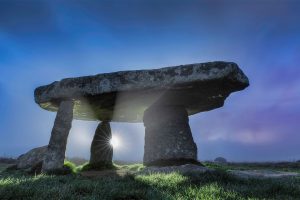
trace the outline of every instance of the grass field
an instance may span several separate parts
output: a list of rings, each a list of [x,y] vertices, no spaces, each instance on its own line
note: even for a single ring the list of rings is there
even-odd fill
[[[5,169],[13,164],[0,163],[0,176],[2,171],[7,170]]]
[[[297,162],[259,162],[255,163],[255,162],[250,163],[252,162],[246,163],[248,162],[240,163],[225,163],[205,162],[205,165],[209,167],[224,170],[228,170],[232,169],[239,170],[257,170],[262,169],[275,170],[291,172],[296,172],[300,173],[300,163],[299,161]]]
[[[263,167],[258,164],[254,165],[244,164],[224,164],[206,163],[206,165],[217,170],[213,172],[199,173],[195,173],[187,175],[182,175],[177,173],[165,174],[140,175],[136,176],[130,174],[123,176],[110,176],[98,178],[88,178],[75,174],[62,176],[46,175],[28,175],[18,171],[4,171],[0,172],[0,200],[11,199],[99,199],[103,200],[108,199],[118,199],[120,200],[139,199],[215,199],[278,199],[282,200],[289,199],[300,199],[300,178],[264,179],[243,179],[235,177],[226,173],[226,169],[239,168],[254,169]],[[140,170],[143,166],[139,164],[117,167],[131,171]],[[286,171],[295,171],[299,170],[292,163],[281,168]],[[265,168],[274,168],[274,166],[266,165]],[[5,165],[0,165],[0,170],[4,169]]]

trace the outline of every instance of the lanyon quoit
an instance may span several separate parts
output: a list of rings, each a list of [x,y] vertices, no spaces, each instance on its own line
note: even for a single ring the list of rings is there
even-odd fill
[[[74,78],[67,78],[35,89],[35,101],[41,108],[51,111],[58,111],[53,127],[50,140],[41,170],[45,171],[62,168],[64,161],[68,135],[71,128],[72,119],[100,121],[95,133],[91,146],[91,155],[90,160],[91,164],[112,164],[113,150],[108,141],[111,137],[111,131],[110,122],[127,122],[132,123],[143,122],[145,127],[144,164],[148,166],[155,165],[168,165],[192,163],[197,163],[197,147],[193,139],[189,123],[189,115],[222,107],[226,98],[233,92],[242,90],[249,85],[248,79],[236,63],[222,61],[183,65],[158,69],[115,72]]]

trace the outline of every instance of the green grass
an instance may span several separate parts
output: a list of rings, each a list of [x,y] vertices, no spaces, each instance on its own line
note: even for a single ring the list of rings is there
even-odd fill
[[[6,169],[6,168],[10,166],[9,164],[4,164],[0,163],[0,173]]]
[[[144,168],[146,167],[142,164],[136,163],[138,164],[123,165],[116,165],[115,163],[116,168],[119,169],[124,169],[130,171],[139,171],[143,169]]]
[[[77,171],[82,171],[97,170],[115,169],[117,169],[116,165],[112,164],[102,164],[104,163],[91,164],[87,162],[88,163],[85,163],[77,167]]]
[[[117,170],[120,169],[127,170],[133,172],[142,170],[144,167],[144,165],[139,163],[126,165],[120,165],[113,163],[113,165],[108,165],[92,166],[87,162],[83,164],[76,167],[76,172],[86,171],[91,170],[98,170],[113,169]],[[69,160],[68,162],[70,162]]]
[[[86,178],[74,173],[69,175],[59,176],[42,174],[37,176],[24,174],[19,171],[4,172],[0,173],[0,200],[13,199],[99,199],[103,200],[108,199],[167,199],[176,199],[180,200],[191,199],[300,199],[300,178],[268,179],[243,179],[237,178],[226,173],[219,165],[220,170],[214,172],[198,173],[183,175],[177,173],[165,174],[137,175],[139,176],[129,175],[121,177],[116,177]],[[138,164],[131,165],[117,166],[117,169],[124,169],[132,171],[137,171],[142,169],[144,165]]]
[[[68,168],[70,171],[70,172],[74,174],[78,172],[78,169],[74,163],[70,161],[66,160],[64,162],[64,167]]]
[[[13,167],[16,165],[14,164],[0,163],[0,174],[1,176],[1,172],[6,171],[8,168]]]
[[[203,162],[204,165],[211,168],[223,170],[233,170],[231,169],[240,170],[258,170],[262,169],[275,170],[292,172],[296,172],[300,173],[300,162],[270,162],[246,163],[248,162],[240,163],[229,163],[231,162],[225,163],[205,162]]]

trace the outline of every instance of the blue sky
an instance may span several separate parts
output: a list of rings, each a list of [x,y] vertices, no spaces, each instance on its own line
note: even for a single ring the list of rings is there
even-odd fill
[[[8,0],[0,0],[0,155],[17,156],[35,147],[48,144],[55,114],[41,109],[34,101],[33,92],[36,87],[64,78],[124,70],[147,69],[183,64],[220,60],[237,62],[250,79],[250,87],[243,91],[232,94],[226,101],[224,107],[211,111],[198,114],[190,117],[190,124],[197,147],[199,160],[213,159],[218,156],[223,156],[232,161],[300,160],[300,78],[300,1],[265,0],[259,1],[222,1],[218,0],[206,1],[125,1],[62,1],[30,0],[26,1]],[[144,140],[144,129],[142,124],[112,123],[113,134],[119,137],[122,145],[114,151],[114,159],[125,160],[142,160]],[[67,156],[89,157],[89,148],[97,123],[74,120],[67,147]]]

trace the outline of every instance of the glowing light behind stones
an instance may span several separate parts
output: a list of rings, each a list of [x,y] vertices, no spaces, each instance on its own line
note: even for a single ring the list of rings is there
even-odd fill
[[[97,126],[97,122],[91,121],[90,121],[73,120],[72,127],[69,134],[67,146],[66,151],[66,156],[69,157],[82,157],[87,159],[89,158],[90,150],[91,143]]]
[[[118,137],[114,135],[113,135],[109,142],[111,146],[115,149],[119,147],[120,145],[120,141],[119,137]]]

